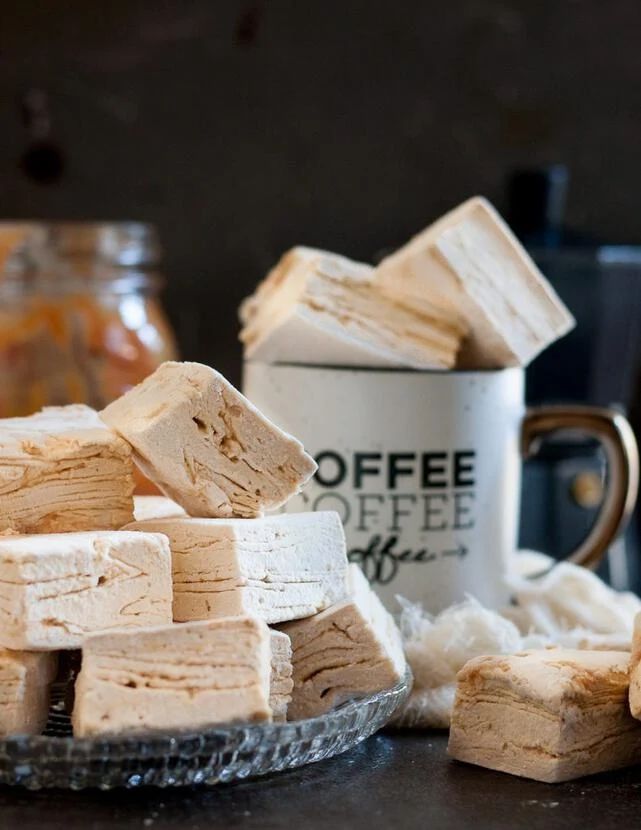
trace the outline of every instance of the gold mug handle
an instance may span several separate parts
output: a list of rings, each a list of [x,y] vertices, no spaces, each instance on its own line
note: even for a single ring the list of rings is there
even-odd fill
[[[535,454],[543,438],[550,433],[560,431],[577,431],[588,435],[598,440],[605,450],[607,462],[607,491],[595,523],[587,537],[567,558],[570,562],[590,568],[596,568],[612,542],[625,528],[635,507],[639,482],[639,454],[633,430],[625,417],[616,410],[577,405],[573,406],[544,406],[532,408],[527,411],[523,420],[521,438],[521,451],[525,460]]]

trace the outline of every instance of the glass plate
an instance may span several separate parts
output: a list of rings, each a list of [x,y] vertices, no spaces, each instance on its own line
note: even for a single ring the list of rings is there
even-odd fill
[[[411,685],[410,672],[392,689],[348,702],[320,717],[291,723],[238,725],[214,728],[198,734],[153,735],[96,739],[75,739],[69,736],[69,717],[63,713],[62,688],[53,703],[50,719],[44,736],[0,739],[0,784],[21,785],[33,790],[53,787],[77,789],[92,787],[108,790],[116,787],[209,785],[273,773],[326,759],[350,749],[382,727],[408,695]]]

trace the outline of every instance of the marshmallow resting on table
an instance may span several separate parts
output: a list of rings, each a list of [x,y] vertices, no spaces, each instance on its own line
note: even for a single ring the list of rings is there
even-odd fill
[[[150,520],[129,525],[128,529],[165,534],[169,541],[172,554],[174,620],[179,622],[251,613],[271,624],[313,615],[343,598],[346,591],[347,558],[344,532],[338,513],[322,511],[313,513],[280,514],[253,519],[200,519],[184,517]]]
[[[114,631],[87,637],[83,644],[82,668],[76,682],[73,727],[75,736],[132,734],[150,731],[195,730],[216,724],[270,720],[272,714],[269,705],[271,664],[270,631],[261,620],[246,618],[228,618],[130,631]]]
[[[641,724],[631,716],[628,704],[629,672],[629,653],[623,652],[548,649],[505,656],[480,657],[469,661],[459,673],[448,748],[449,755],[458,760],[549,783],[565,781],[634,764],[641,762]]]
[[[31,652],[11,651],[0,648],[0,737],[20,735],[39,735],[44,729],[48,718],[50,686],[56,675],[57,656],[50,652]]]
[[[527,365],[545,348],[573,328],[575,321],[554,290],[500,216],[485,199],[477,197],[465,202],[438,220],[380,263],[375,274],[375,280],[381,291],[395,301],[415,310],[425,309],[426,313],[461,314],[469,330],[458,357],[457,368],[495,368]]]
[[[300,442],[280,429],[266,418],[219,373],[203,364],[166,362],[142,382],[101,412],[101,417],[133,447],[135,460],[143,472],[167,495],[192,515],[207,517],[255,517],[263,511],[277,508],[300,490],[316,471],[316,463],[305,452]]]
[[[285,254],[252,296],[241,305],[242,330],[240,337],[245,346],[245,358],[265,362],[283,362],[351,366],[381,367],[451,368],[466,329],[454,313],[433,316],[400,306],[382,294],[372,282],[372,267],[325,251],[297,246]]]
[[[291,639],[294,686],[287,719],[292,720],[315,717],[349,699],[393,687],[402,677],[406,667],[400,634],[393,619],[370,588],[360,568],[353,564],[349,566],[348,595],[346,599],[314,616],[280,626]]]
[[[23,534],[105,529],[116,529],[131,520],[133,515],[133,463],[129,445],[103,423],[94,410],[81,404],[61,407],[48,407],[32,416],[0,420],[0,532],[9,530]]]
[[[116,627],[137,627],[172,622],[172,591],[170,551],[166,538],[158,534],[121,531],[97,531],[89,532],[0,537],[0,646],[17,650],[58,650],[78,648],[88,633]]]

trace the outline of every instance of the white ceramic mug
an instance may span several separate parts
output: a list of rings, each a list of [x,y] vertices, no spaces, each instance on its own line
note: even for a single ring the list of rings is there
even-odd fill
[[[588,407],[545,407],[527,411],[524,402],[524,371],[518,367],[498,371],[436,372],[259,364],[245,364],[244,393],[274,422],[300,439],[320,466],[313,482],[284,508],[289,511],[336,509],[344,522],[351,560],[359,563],[386,604],[393,609],[395,594],[423,602],[429,611],[436,612],[471,593],[489,607],[499,607],[509,599],[503,579],[516,548],[520,506],[522,461],[544,434],[560,429],[578,429],[600,438],[609,461],[608,491],[594,529],[571,558],[583,564],[596,564],[628,517],[636,497],[638,466],[635,440],[627,420],[616,412]]]

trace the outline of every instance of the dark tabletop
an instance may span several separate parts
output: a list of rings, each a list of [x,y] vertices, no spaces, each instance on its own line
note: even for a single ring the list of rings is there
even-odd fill
[[[530,830],[636,828],[641,820],[641,767],[559,785],[541,784],[453,762],[445,757],[446,737],[440,732],[380,734],[338,758],[258,780],[203,789],[177,789],[74,793],[58,791],[31,793],[21,789],[0,788],[0,830],[98,830],[115,827],[124,830],[134,828],[200,830],[246,828],[301,830],[348,828],[368,830],[418,828],[422,830],[526,827]]]

